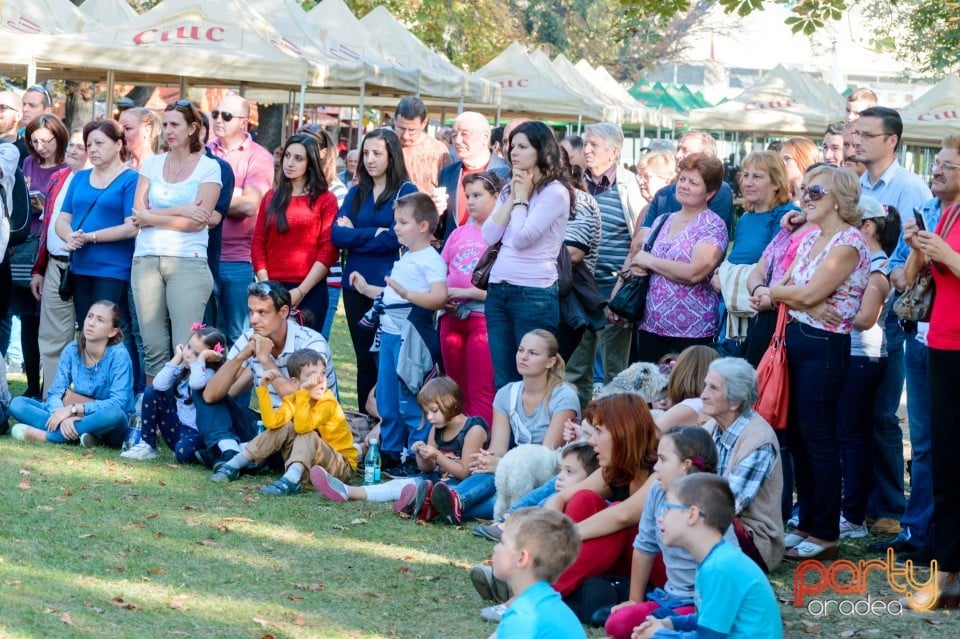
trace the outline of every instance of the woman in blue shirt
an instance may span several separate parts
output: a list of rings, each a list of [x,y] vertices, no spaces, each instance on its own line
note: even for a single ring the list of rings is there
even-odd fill
[[[86,447],[92,446],[97,439],[118,449],[124,438],[128,413],[133,407],[133,383],[130,357],[122,344],[123,334],[120,325],[120,307],[111,301],[99,300],[89,307],[79,338],[64,348],[56,374],[45,403],[23,396],[14,398],[10,406],[10,413],[20,423],[13,426],[10,432],[13,439],[56,443],[79,442]]]
[[[360,325],[360,321],[373,304],[373,300],[357,292],[349,282],[352,272],[359,272],[370,286],[385,287],[385,277],[399,257],[400,246],[394,231],[394,203],[398,197],[417,191],[416,185],[409,181],[399,137],[390,129],[376,129],[365,136],[361,146],[361,162],[357,170],[358,182],[348,193],[341,206],[332,231],[333,242],[339,248],[347,251],[342,274],[342,294],[345,312],[356,356],[358,409],[362,411],[377,380],[377,358],[369,351],[376,332]]]

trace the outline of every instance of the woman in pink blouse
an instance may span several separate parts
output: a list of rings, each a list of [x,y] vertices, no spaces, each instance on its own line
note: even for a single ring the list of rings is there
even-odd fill
[[[559,305],[557,260],[574,198],[569,178],[562,169],[558,142],[552,130],[541,122],[527,121],[516,127],[510,137],[510,152],[513,171],[511,184],[501,197],[497,208],[482,226],[483,241],[490,245],[502,240],[502,247],[491,271],[485,306],[488,333],[496,389],[520,378],[515,362],[515,355],[522,336],[535,329],[547,329],[556,336],[559,322]]]
[[[841,499],[841,464],[837,428],[838,400],[846,379],[850,356],[850,336],[869,275],[869,262],[866,244],[859,230],[860,214],[857,204],[860,196],[859,178],[851,170],[824,165],[808,171],[801,186],[803,214],[818,228],[803,239],[789,272],[778,285],[757,287],[751,301],[757,306],[768,303],[788,305],[790,318],[786,342],[789,366],[790,398],[788,433],[790,450],[793,454],[799,509],[799,526],[785,538],[786,558],[799,560],[837,558]],[[826,310],[833,320],[823,322]]]
[[[710,275],[723,259],[728,243],[728,233],[724,222],[717,214],[707,208],[707,203],[721,186],[724,172],[722,164],[717,158],[700,153],[694,153],[681,160],[676,195],[682,208],[678,212],[658,216],[651,229],[643,229],[637,244],[644,245],[648,234],[661,227],[650,251],[640,250],[630,260],[631,271],[636,275],[651,274],[645,314],[637,330],[637,361],[657,362],[666,353],[679,352],[692,345],[709,344],[717,333],[719,297],[710,284]]]

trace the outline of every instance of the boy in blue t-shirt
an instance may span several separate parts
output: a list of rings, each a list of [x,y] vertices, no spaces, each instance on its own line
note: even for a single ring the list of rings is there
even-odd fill
[[[495,576],[507,582],[516,597],[509,606],[491,639],[586,639],[586,635],[577,617],[550,585],[576,558],[582,542],[573,522],[563,514],[552,510],[532,507],[517,509],[505,523],[501,539],[494,549],[492,562]]]
[[[721,538],[734,518],[734,497],[726,479],[713,474],[698,473],[681,478],[671,484],[658,518],[665,545],[682,547],[692,554],[698,563],[695,581],[695,602],[698,613],[679,617],[657,619],[651,616],[634,629],[634,639],[746,639],[751,638],[782,639],[782,622],[775,596],[767,578],[756,564],[740,550]]]
[[[379,315],[379,353],[376,398],[378,412],[381,418],[380,443],[384,474],[396,480],[420,473],[413,458],[412,447],[415,442],[426,440],[429,433],[416,399],[417,393],[433,373],[439,360],[439,337],[435,327],[434,312],[443,308],[447,300],[446,265],[431,243],[439,220],[438,211],[432,199],[424,193],[412,193],[395,199],[394,230],[400,244],[408,249],[394,265],[384,287],[373,286],[357,271],[350,274],[350,284],[360,293],[375,300],[374,309]],[[403,449],[408,451],[407,461],[401,463]]]

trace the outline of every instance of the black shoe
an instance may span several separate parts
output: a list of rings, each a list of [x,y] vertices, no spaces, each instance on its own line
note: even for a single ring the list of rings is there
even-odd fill
[[[382,474],[391,479],[404,479],[420,475],[422,474],[412,457],[408,457],[406,461],[391,467],[386,468],[382,468]]]
[[[867,550],[871,552],[886,552],[887,548],[892,548],[895,553],[915,552],[921,549],[911,543],[909,532],[905,529],[893,538],[883,541],[874,542],[867,546]]]
[[[240,452],[236,450],[228,450],[221,453],[218,460],[213,464],[212,468],[214,472],[218,471],[225,463],[229,461]]]
[[[206,468],[212,470],[214,466],[214,462],[216,461],[216,456],[207,449],[197,449],[194,455],[197,462]]]

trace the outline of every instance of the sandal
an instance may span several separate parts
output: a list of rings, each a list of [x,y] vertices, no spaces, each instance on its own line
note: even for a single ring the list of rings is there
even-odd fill
[[[802,543],[806,540],[807,536],[794,533],[788,533],[784,538],[784,549],[790,549],[794,548]]]
[[[819,560],[830,559],[836,559],[839,554],[839,546],[835,544],[827,545],[822,545],[806,540],[800,543],[786,552],[784,556],[785,559],[796,560],[815,559]]]

